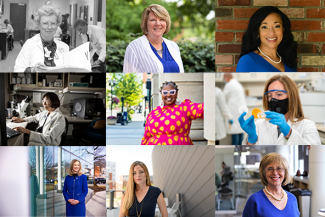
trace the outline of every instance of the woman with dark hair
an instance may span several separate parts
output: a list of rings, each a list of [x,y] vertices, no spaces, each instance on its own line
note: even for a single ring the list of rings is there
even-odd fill
[[[204,103],[194,103],[187,99],[181,102],[177,99],[178,93],[178,87],[175,82],[170,81],[170,82],[165,81],[160,88],[160,92],[162,96],[162,101],[161,106],[159,106],[150,112],[146,120],[145,131],[144,135],[142,139],[142,145],[194,145],[190,137],[189,137],[192,120],[200,118],[203,119],[204,113]]]
[[[22,127],[18,127],[12,128],[20,133],[25,133],[29,135],[29,141],[28,146],[45,146],[49,145],[54,146],[54,145],[58,146],[61,141],[61,136],[65,129],[65,120],[64,116],[59,109],[60,103],[58,96],[55,93],[49,92],[43,96],[42,102],[45,110],[44,111],[33,116],[27,117],[22,119],[17,117],[13,117],[12,121],[16,123],[23,122],[35,122],[39,124],[35,132],[28,129]]]
[[[249,22],[248,27],[243,37],[240,58],[235,72],[297,72],[297,42],[294,41],[293,35],[291,32],[291,23],[287,16],[277,8],[273,6],[267,6],[259,9],[253,14]]]

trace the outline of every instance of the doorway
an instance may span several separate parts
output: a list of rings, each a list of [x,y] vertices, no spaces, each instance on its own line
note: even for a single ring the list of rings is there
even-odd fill
[[[24,33],[26,26],[26,4],[19,3],[21,4],[14,3],[10,3],[10,21],[12,22],[12,26],[14,30],[14,40],[17,41],[24,40],[25,36],[25,31]]]

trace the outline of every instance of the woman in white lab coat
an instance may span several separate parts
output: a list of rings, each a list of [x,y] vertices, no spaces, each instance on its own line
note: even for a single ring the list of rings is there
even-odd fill
[[[263,107],[265,111],[266,117],[258,119],[254,124],[254,117],[253,115],[244,121],[245,111],[238,119],[242,128],[248,135],[241,144],[246,145],[320,145],[321,143],[318,131],[314,122],[305,118],[303,112],[297,86],[290,78],[285,75],[276,75],[268,80],[264,89],[263,102]]]
[[[14,68],[14,72],[42,72],[47,71],[51,67],[60,66],[64,65],[63,56],[64,54],[69,52],[69,46],[63,42],[54,37],[58,27],[62,20],[61,12],[53,7],[44,5],[36,12],[34,20],[37,24],[40,30],[40,34],[36,34],[35,36],[31,38],[26,41],[17,57]]]
[[[22,122],[35,122],[39,124],[35,132],[21,127],[12,128],[19,132],[29,134],[29,141],[28,146],[58,146],[61,141],[61,136],[64,131],[66,126],[65,122],[65,118],[59,109],[60,103],[58,96],[54,93],[48,92],[43,97],[42,102],[45,110],[44,111],[33,116],[27,117],[22,119],[15,117],[12,118],[12,121],[17,123]]]
[[[226,101],[225,97],[221,89],[217,87],[215,87],[216,98],[215,117],[215,128],[216,126],[215,133],[215,138],[216,144],[219,144],[219,140],[220,140],[226,137],[226,127],[228,127],[233,124],[233,117],[227,104]],[[229,124],[228,123],[225,127],[224,118],[224,117],[227,119]]]

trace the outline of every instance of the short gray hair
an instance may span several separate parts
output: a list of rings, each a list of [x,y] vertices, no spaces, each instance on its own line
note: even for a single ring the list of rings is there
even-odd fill
[[[57,18],[57,26],[58,24],[59,26],[62,21],[62,16],[60,10],[55,8],[51,6],[47,6],[45,5],[41,7],[34,13],[34,20],[38,25],[40,24],[40,20],[42,16],[48,16],[55,15]]]
[[[79,18],[77,19],[76,19],[73,25],[73,27],[75,30],[77,26],[82,25],[82,26],[89,25],[86,23],[88,22],[83,19]]]

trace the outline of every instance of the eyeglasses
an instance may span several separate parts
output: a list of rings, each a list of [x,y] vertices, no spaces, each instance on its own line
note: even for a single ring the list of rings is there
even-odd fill
[[[46,22],[42,23],[40,23],[43,29],[44,28],[51,27],[52,28],[57,26],[57,23],[53,23],[52,21],[52,23]]]
[[[169,92],[170,95],[175,95],[177,91],[174,89],[169,91],[165,90],[162,90],[161,92],[163,96],[167,96]]]
[[[274,89],[276,90],[271,90],[266,92],[264,95],[266,95],[269,101],[272,98],[281,99],[285,98],[287,95],[287,91],[283,90],[282,90]]]
[[[49,100],[42,100],[42,103],[48,103],[52,101]]]
[[[274,169],[275,170],[279,173],[283,173],[281,172],[285,171],[285,169],[281,167],[274,168],[270,167],[265,170],[265,171],[269,173],[273,173]]]

